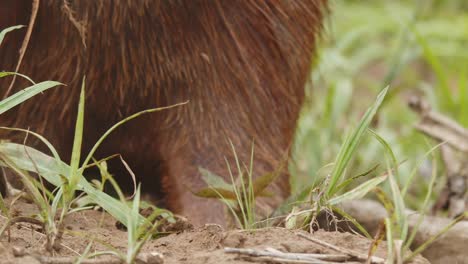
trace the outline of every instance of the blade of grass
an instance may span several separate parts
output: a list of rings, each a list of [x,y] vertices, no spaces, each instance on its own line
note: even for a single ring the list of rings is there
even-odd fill
[[[468,217],[468,213],[464,212],[466,213],[462,214],[456,218],[450,223],[442,229],[435,235],[428,240],[426,241],[420,246],[412,252],[409,256],[405,257],[405,261],[408,261],[415,257],[422,252],[431,244],[453,227],[455,225],[459,222],[463,220],[467,217]]]
[[[79,168],[81,149],[82,145],[83,133],[84,120],[85,102],[85,78],[84,76],[82,83],[78,108],[78,111],[75,128],[74,139],[71,158],[70,164],[69,183],[67,193],[67,199],[71,200],[74,194],[74,190],[79,179],[78,168]]]
[[[419,215],[416,224],[413,228],[412,232],[411,232],[409,237],[405,242],[404,246],[403,247],[403,255],[405,254],[406,250],[408,250],[411,245],[424,218],[432,193],[433,188],[435,184],[435,181],[437,177],[437,161],[436,157],[433,152],[432,158],[433,156],[432,165],[433,163],[431,179],[429,183],[427,192],[423,203],[420,208],[419,213]]]
[[[11,169],[18,175],[21,177],[22,182],[36,205],[42,210],[47,210],[49,207],[47,200],[45,200],[43,195],[40,193],[38,188],[34,185],[30,179],[30,176],[24,171],[20,168],[17,167],[15,163],[10,160],[9,158],[4,155],[0,155],[1,160],[6,163],[9,167]]]
[[[81,170],[83,170],[87,165],[100,145],[107,137],[110,134],[116,129],[123,124],[144,114],[156,112],[173,108],[184,105],[188,103],[188,101],[180,103],[164,107],[161,107],[144,110],[136,113],[128,117],[127,117],[115,124],[103,134],[95,144],[85,159],[82,165]]]
[[[468,67],[464,64],[463,64],[458,84],[458,104],[459,108],[458,119],[463,126],[468,126],[468,79],[466,75],[468,74]]]
[[[349,221],[365,236],[369,239],[372,239],[372,237],[367,231],[357,220],[347,213],[339,208],[334,206],[331,206],[332,210],[334,211],[345,218],[345,219]]]
[[[362,136],[370,124],[378,109],[386,95],[388,91],[388,87],[385,87],[379,94],[373,105],[368,109],[362,118],[356,129],[347,137],[340,150],[336,159],[335,165],[331,174],[330,184],[328,186],[326,192],[326,196],[331,197],[336,191],[336,187],[339,182],[343,177],[343,173],[355,151],[360,140]]]
[[[385,152],[389,157],[391,160],[392,169],[393,168],[395,168],[395,173],[398,174],[398,162],[392,150],[392,149],[386,140],[384,139],[372,129],[368,129],[368,132],[375,137],[378,141],[384,148]]]
[[[442,103],[443,109],[451,111],[454,104],[454,100],[451,93],[449,83],[446,72],[445,72],[443,67],[439,60],[434,54],[431,49],[426,39],[420,35],[418,31],[413,27],[411,27],[413,33],[418,43],[422,47],[424,57],[431,66],[434,72],[437,77],[439,83],[439,87],[436,89],[439,99],[438,101]]]
[[[11,72],[0,72],[0,78],[6,77],[7,76],[16,75],[21,77],[27,80],[32,84],[36,84],[32,79],[25,75],[19,73]]]
[[[229,139],[229,141],[234,157],[234,158],[238,173],[238,177],[237,180],[239,180],[239,184],[237,188],[240,190],[238,192],[240,196],[236,199],[238,199],[239,204],[238,204],[242,214],[245,221],[244,223],[244,227],[245,227],[250,223],[249,219],[250,213],[249,202],[245,199],[248,199],[247,190],[247,183],[245,183],[244,178],[245,173],[244,172],[240,164],[240,161],[237,155],[233,142]],[[233,185],[236,186],[234,182],[233,181]]]
[[[12,95],[5,99],[0,102],[0,114],[1,114],[20,104],[34,96],[56,86],[63,85],[61,83],[53,81],[46,81],[31,86]]]
[[[2,30],[0,33],[0,45],[1,45],[3,41],[6,34],[15,30],[25,27],[24,25],[15,25],[17,26],[12,26]]]
[[[140,190],[140,185],[138,185],[136,193],[133,199],[132,205],[130,209],[130,213],[127,217],[128,224],[127,229],[128,234],[127,236],[128,242],[127,240],[128,245],[127,254],[127,263],[132,263],[134,258],[137,253],[135,250],[136,243],[138,239],[137,229],[138,225],[138,221],[137,217],[139,216]]]
[[[7,142],[0,142],[0,152],[6,156],[20,169],[33,172],[39,171],[42,177],[55,186],[60,186],[62,183],[61,175],[69,176],[70,168],[67,164],[45,154],[35,149],[19,144]],[[80,178],[76,188],[85,192],[86,192],[91,199],[119,221],[126,225],[127,221],[128,210],[122,206],[122,203],[118,200],[101,191],[96,189],[80,174]],[[142,215],[139,221],[143,221]],[[32,161],[27,156],[31,157]]]
[[[61,161],[60,157],[57,151],[49,141],[41,135],[32,131],[24,129],[18,128],[0,127],[0,129],[8,130],[13,131],[17,131],[32,135],[38,139],[45,144],[52,154],[54,158],[58,161]]]
[[[372,179],[368,180],[355,188],[341,195],[335,197],[329,200],[328,203],[330,205],[337,205],[345,201],[353,200],[358,199],[363,197],[373,189],[385,180],[387,179],[387,175],[383,175],[383,176],[376,177]]]
[[[246,214],[245,209],[242,202],[242,196],[240,188],[236,186],[236,182],[230,166],[229,162],[225,156],[225,161],[227,165],[228,173],[229,173],[232,184],[236,199],[237,204],[239,208],[242,218],[243,221],[242,222],[241,227],[245,227],[247,222]],[[239,177],[244,177],[241,175],[239,175]],[[227,201],[224,197],[222,198]]]
[[[346,187],[359,178],[364,177],[376,171],[379,166],[379,164],[376,164],[375,166],[365,172],[347,179],[342,182],[342,183],[337,186],[337,190],[338,192],[345,188]]]
[[[392,221],[388,217],[384,219],[386,232],[387,248],[387,259],[386,263],[390,264],[394,264],[394,240],[392,226]]]
[[[227,183],[222,177],[211,172],[203,168],[199,167],[199,172],[202,177],[202,178],[206,184],[210,186],[210,188],[214,188],[227,190],[232,191],[233,187],[233,186]]]
[[[428,156],[431,154],[438,148],[445,144],[446,144],[446,142],[442,142],[433,147],[423,155],[423,157],[417,162],[415,167],[413,169],[409,175],[409,176],[402,191],[402,196],[405,197],[408,191],[412,181],[422,163],[426,160],[427,156]]]
[[[403,241],[406,239],[408,230],[408,224],[405,212],[405,205],[399,188],[394,176],[391,171],[390,169],[389,171],[389,178],[390,186],[392,193],[393,203],[395,207],[395,214],[394,216],[399,228],[399,239]]]
[[[397,182],[395,178],[397,177],[398,177],[398,163],[394,154],[388,142],[375,132],[369,128],[369,132],[379,141],[384,148],[387,157],[388,169],[388,175],[390,186],[392,193],[393,203],[395,207],[395,212],[394,217],[398,224],[399,230],[399,240],[405,241],[407,235],[408,229],[408,225],[405,212],[405,206],[404,201]],[[396,168],[393,170],[390,168]],[[396,177],[393,172],[397,175]]]

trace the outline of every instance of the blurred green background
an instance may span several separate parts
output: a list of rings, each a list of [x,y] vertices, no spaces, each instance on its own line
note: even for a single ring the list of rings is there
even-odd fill
[[[468,90],[467,86],[468,64],[468,0],[412,1],[386,1],[382,0],[340,1],[330,1],[330,15],[326,21],[325,30],[307,89],[307,102],[301,115],[293,153],[294,161],[290,166],[293,177],[293,189],[296,193],[304,186],[319,182],[328,173],[347,132],[354,126],[380,90],[389,85],[390,91],[372,127],[390,144],[398,160],[403,163],[399,170],[399,180],[401,185],[405,184],[412,169],[423,159],[424,154],[437,143],[413,129],[419,118],[407,106],[408,97],[419,94],[436,109],[468,127]],[[384,149],[369,133],[360,145],[357,154],[347,172],[348,177],[356,176],[380,164],[380,173],[385,168]],[[413,182],[406,203],[411,207],[418,207],[426,192],[432,166],[430,158],[420,166],[419,172]],[[443,167],[438,165],[438,179],[433,199],[445,184]]]

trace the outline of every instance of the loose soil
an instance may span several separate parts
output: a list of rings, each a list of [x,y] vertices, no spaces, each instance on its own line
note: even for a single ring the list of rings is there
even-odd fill
[[[162,254],[164,263],[209,263],[272,263],[249,257],[241,256],[237,254],[229,254],[224,252],[224,247],[263,249],[269,247],[283,252],[306,253],[336,254],[337,252],[317,244],[299,236],[300,233],[340,247],[354,250],[363,254],[367,254],[371,242],[367,238],[348,233],[318,231],[312,234],[302,231],[279,228],[267,228],[249,231],[241,230],[224,230],[218,225],[209,224],[198,228],[186,228],[170,235],[149,241],[142,250],[145,255],[154,252]],[[94,252],[109,249],[104,245],[110,245],[126,253],[127,236],[126,232],[117,228],[115,219],[105,213],[99,211],[89,210],[72,214],[67,218],[66,227],[66,233],[61,241],[61,249],[51,254],[44,250],[45,236],[40,228],[30,223],[18,223],[12,226],[3,236],[0,243],[0,263],[51,263],[71,263],[84,251],[91,241],[93,241],[90,252]],[[35,205],[17,201],[14,206],[15,215],[30,216],[36,212]],[[386,258],[386,246],[383,242],[376,251],[375,256]],[[104,263],[115,262],[115,258],[107,256],[94,259],[95,263]],[[419,258],[412,263],[428,263],[425,259]],[[0,227],[6,223],[6,219],[2,216],[0,220]]]

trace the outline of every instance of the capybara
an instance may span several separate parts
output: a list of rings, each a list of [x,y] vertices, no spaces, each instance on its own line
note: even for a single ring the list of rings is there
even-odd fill
[[[195,197],[192,192],[206,187],[198,168],[204,168],[230,181],[227,162],[235,172],[234,157],[231,142],[239,159],[249,166],[251,151],[254,144],[253,174],[258,177],[281,167],[285,170],[268,189],[274,196],[258,201],[259,208],[267,212],[288,196],[290,189],[286,166],[281,166],[288,158],[299,113],[304,97],[304,86],[309,75],[316,42],[321,30],[323,14],[326,10],[326,0],[98,0],[41,0],[29,42],[19,71],[36,81],[55,80],[67,85],[41,94],[0,117],[1,125],[28,128],[43,135],[51,141],[65,161],[70,160],[80,87],[86,75],[86,100],[83,153],[87,153],[99,137],[111,126],[125,117],[142,110],[189,101],[186,105],[142,116],[118,128],[104,143],[95,157],[101,158],[117,153],[121,154],[142,184],[142,191],[153,195],[159,199],[161,205],[188,218],[196,224],[212,222],[221,223],[225,222],[225,210],[218,200]],[[1,0],[0,5],[0,28],[21,24],[29,25],[32,9],[32,0]],[[8,33],[0,49],[0,70],[14,71],[18,61],[20,50],[27,28]],[[123,187],[132,190],[131,178],[123,165],[116,161],[109,164],[111,173],[115,175]],[[18,77],[10,94],[28,85]],[[2,78],[0,83],[4,95],[11,82],[12,78]]]

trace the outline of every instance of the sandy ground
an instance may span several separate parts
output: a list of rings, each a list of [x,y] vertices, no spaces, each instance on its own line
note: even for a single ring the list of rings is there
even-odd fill
[[[144,256],[153,253],[162,254],[162,263],[208,263],[273,263],[264,259],[225,252],[225,247],[263,250],[267,248],[272,248],[282,252],[291,253],[337,254],[339,252],[310,241],[297,234],[301,234],[343,248],[350,249],[356,252],[367,255],[371,241],[361,236],[347,233],[318,231],[312,234],[303,231],[280,228],[267,228],[256,230],[225,230],[217,225],[207,225],[202,227],[182,230],[167,236],[149,241],[142,250]],[[127,233],[117,228],[115,220],[103,212],[89,210],[72,214],[67,220],[66,226],[67,232],[61,241],[61,249],[51,254],[43,249],[46,238],[40,227],[30,223],[19,223],[11,226],[10,230],[3,235],[0,241],[0,263],[72,263],[85,249],[93,240],[90,252],[96,252],[108,249],[108,244],[126,253]],[[20,202],[15,204],[15,215],[28,216],[35,212],[34,205]],[[115,263],[116,259],[110,256],[105,256],[98,259],[87,260],[91,263]],[[386,258],[386,244],[382,243],[374,255],[382,258]],[[0,220],[0,227],[5,224],[6,220],[3,216]],[[413,263],[429,263],[421,258]],[[158,263],[157,260],[149,263]]]

